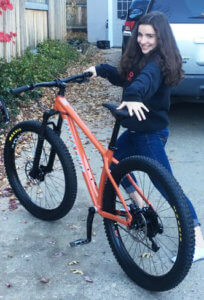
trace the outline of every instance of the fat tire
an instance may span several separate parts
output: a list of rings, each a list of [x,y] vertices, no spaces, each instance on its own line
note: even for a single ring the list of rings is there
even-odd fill
[[[126,274],[138,285],[145,289],[153,291],[165,291],[173,288],[181,282],[187,274],[192,264],[195,243],[194,230],[194,226],[192,216],[184,194],[174,177],[162,166],[154,160],[141,156],[133,156],[123,160],[116,166],[112,172],[112,175],[118,185],[122,177],[134,170],[143,171],[158,179],[168,195],[169,199],[169,203],[171,207],[174,206],[179,219],[182,238],[182,243],[180,240],[177,259],[169,272],[161,276],[154,276],[145,272],[139,267],[129,255],[120,237],[117,237],[114,232],[114,227],[117,222],[104,218],[104,224],[106,235],[113,253],[116,259]],[[103,209],[108,212],[114,213],[116,203],[115,198],[116,200],[115,192],[109,180],[108,180],[105,186],[103,200]]]
[[[34,216],[42,220],[51,221],[59,219],[65,216],[71,209],[75,201],[77,189],[77,182],[76,173],[72,158],[69,153],[64,143],[58,135],[49,127],[46,128],[45,133],[45,138],[54,149],[59,158],[63,169],[65,180],[65,189],[63,198],[59,206],[52,209],[43,208],[35,204],[26,192],[21,183],[19,179],[16,167],[15,160],[15,145],[18,139],[22,133],[27,132],[36,133],[38,136],[40,133],[41,123],[37,121],[25,121],[18,124],[11,130],[7,136],[5,144],[4,153],[4,160],[6,172],[9,182],[16,196],[19,200],[22,205]]]

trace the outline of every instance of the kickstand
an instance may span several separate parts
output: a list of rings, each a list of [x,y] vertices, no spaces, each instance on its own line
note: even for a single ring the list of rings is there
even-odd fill
[[[70,246],[73,247],[77,247],[75,246],[86,244],[91,242],[92,234],[92,227],[94,216],[96,211],[95,207],[90,207],[88,212],[87,221],[87,238],[85,239],[79,239],[75,241],[71,242],[70,241]]]

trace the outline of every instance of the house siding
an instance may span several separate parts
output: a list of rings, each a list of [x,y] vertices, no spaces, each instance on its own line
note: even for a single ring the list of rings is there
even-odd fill
[[[14,9],[10,11],[3,12],[2,16],[0,16],[0,31],[6,32],[16,32],[17,36],[15,40],[15,44],[11,43],[0,43],[0,58],[4,58],[8,61],[10,61],[12,57],[17,57],[22,55],[27,47],[35,47],[37,43],[45,40],[49,38],[52,39],[57,39],[61,40],[65,38],[66,34],[66,0],[49,0],[48,9],[44,10],[34,9],[26,9],[26,0],[16,0],[12,1]]]

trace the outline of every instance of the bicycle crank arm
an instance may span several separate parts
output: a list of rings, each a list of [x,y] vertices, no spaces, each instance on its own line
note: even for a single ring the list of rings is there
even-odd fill
[[[87,238],[85,239],[79,239],[75,241],[71,242],[70,241],[70,245],[71,247],[75,247],[77,246],[86,244],[91,242],[92,232],[92,227],[94,216],[96,211],[95,207],[90,207],[89,210],[87,218]]]

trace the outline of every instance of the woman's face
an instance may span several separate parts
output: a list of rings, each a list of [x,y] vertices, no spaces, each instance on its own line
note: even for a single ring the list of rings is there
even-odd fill
[[[154,49],[157,45],[157,40],[156,33],[152,25],[141,25],[143,24],[139,25],[138,32],[137,41],[140,47],[143,54],[147,54]]]

